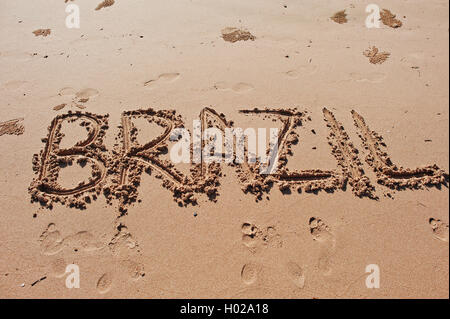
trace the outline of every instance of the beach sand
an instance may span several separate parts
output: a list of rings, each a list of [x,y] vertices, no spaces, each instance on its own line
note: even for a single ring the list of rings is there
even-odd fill
[[[366,28],[366,6],[373,1],[239,1],[235,0],[123,1],[88,1],[0,0],[0,136],[2,152],[0,159],[0,298],[449,298],[448,188],[449,156],[449,65],[448,0],[376,1],[383,12],[381,28]],[[124,154],[182,125],[192,133],[194,120],[203,119],[205,126],[286,129],[280,174],[267,181],[247,166],[168,164],[172,142],[164,142],[128,157]],[[80,8],[80,28],[67,28],[65,7],[73,3]],[[67,266],[79,266],[80,288],[67,289]],[[378,265],[380,288],[367,288],[367,265]]]

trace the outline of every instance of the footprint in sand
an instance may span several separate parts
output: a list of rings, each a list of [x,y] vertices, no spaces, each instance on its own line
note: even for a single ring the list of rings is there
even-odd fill
[[[311,75],[315,74],[317,70],[317,66],[313,65],[305,65],[296,69],[285,72],[285,73],[289,78],[293,79],[297,79],[303,75]]]
[[[155,79],[150,80],[145,82],[144,85],[145,87],[154,88],[160,83],[171,83],[175,81],[180,77],[180,73],[164,73],[162,74],[161,74]]]
[[[27,84],[29,83],[26,81],[16,80],[12,80],[14,81],[9,81],[3,84],[2,87],[9,90],[13,90],[18,89],[22,87]]]
[[[65,276],[66,274],[66,268],[68,264],[63,258],[58,258],[54,260],[53,260],[50,265],[50,275],[51,275],[56,278],[61,278]]]
[[[270,247],[281,248],[283,243],[280,235],[276,230],[275,226],[269,226],[264,229],[260,229],[256,226],[252,224],[248,223],[244,223],[241,227],[242,234],[242,242],[251,252],[255,252],[261,247]]]
[[[290,277],[293,283],[299,288],[303,288],[305,284],[305,278],[303,269],[296,263],[294,262],[288,262],[286,265],[288,274]]]
[[[56,224],[50,223],[46,229],[41,235],[39,240],[41,243],[41,248],[42,254],[47,255],[54,255],[61,251],[63,247],[63,242],[64,240],[59,232],[56,228]]]
[[[102,243],[96,240],[94,236],[90,233],[86,231],[82,231],[64,238],[61,234],[57,229],[55,223],[50,223],[46,229],[41,235],[40,238],[42,254],[47,255],[54,255],[60,252],[64,248],[66,247],[76,252],[80,251],[87,252],[98,250],[104,247]]]
[[[449,241],[449,228],[448,224],[445,223],[438,219],[430,218],[429,223],[432,229],[433,235],[438,239],[442,241],[447,242]]]
[[[259,270],[257,265],[253,263],[248,263],[243,266],[241,272],[241,278],[242,280],[246,285],[250,285],[256,282],[257,280]]]
[[[120,262],[120,264],[121,268],[125,271],[129,278],[134,279],[132,280],[137,280],[140,278],[145,276],[145,274],[144,265],[140,263],[130,260],[124,260]]]
[[[254,89],[253,85],[247,83],[241,82],[234,84],[230,84],[226,82],[222,81],[221,81],[214,84],[213,88],[217,90],[224,91],[232,91],[236,93],[241,94],[248,92]]]
[[[99,94],[98,90],[91,88],[87,88],[77,91],[71,87],[63,87],[58,93],[59,96],[64,97],[69,97],[71,101],[67,101],[67,103],[62,103],[53,107],[53,109],[57,111],[61,110],[68,105],[82,109],[86,108],[85,102],[86,104],[91,98],[95,97]]]
[[[113,277],[111,273],[104,273],[98,280],[96,286],[97,290],[100,294],[104,294],[110,291],[113,281]]]
[[[315,217],[311,217],[309,221],[309,225],[311,234],[314,241],[316,241],[321,245],[320,250],[318,264],[319,269],[326,275],[330,275],[332,270],[331,267],[331,258],[334,252],[335,246],[335,238],[327,224],[326,224],[320,219]]]
[[[94,236],[89,232],[85,231],[81,231],[73,235],[67,236],[64,240],[64,245],[69,247],[75,251],[83,251],[88,252],[98,250],[105,246],[100,242],[96,240]]]
[[[232,90],[237,93],[244,93],[252,90],[255,88],[250,84],[242,82],[241,82],[232,86]]]
[[[376,72],[367,74],[363,74],[355,72],[354,73],[350,73],[350,76],[351,80],[358,82],[380,83],[383,82],[386,78],[386,74],[384,73],[380,73]]]
[[[99,91],[95,89],[90,88],[86,88],[86,89],[81,90],[75,93],[75,97],[78,99],[88,99],[92,97],[97,96],[99,93]]]

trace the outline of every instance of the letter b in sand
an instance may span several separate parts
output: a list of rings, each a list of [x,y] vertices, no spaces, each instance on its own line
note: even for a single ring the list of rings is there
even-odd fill
[[[366,278],[366,287],[370,289],[375,288],[380,288],[380,270],[378,265],[374,264],[369,264],[371,265],[367,265],[365,271],[366,273],[370,273]]]
[[[68,4],[65,10],[66,13],[70,13],[66,18],[65,23],[67,28],[72,29],[70,28],[75,28],[79,29],[80,27],[80,10],[78,5],[74,4]]]
[[[66,283],[66,287],[70,289],[75,288],[80,288],[80,273],[79,266],[74,264],[69,264],[66,268],[66,274],[69,273],[69,274],[66,278],[65,285]]]

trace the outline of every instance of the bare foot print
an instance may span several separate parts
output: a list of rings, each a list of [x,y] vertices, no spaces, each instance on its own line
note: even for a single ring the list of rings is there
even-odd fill
[[[386,74],[384,73],[375,72],[373,73],[366,74],[356,73],[350,73],[351,80],[358,82],[380,83],[386,79]]]
[[[124,271],[125,271],[129,278],[130,278],[134,280],[138,280],[140,278],[145,276],[144,265],[140,263],[130,260],[124,260],[120,262],[120,265]]]
[[[257,265],[252,263],[249,263],[244,265],[241,271],[241,278],[243,282],[247,285],[250,285],[256,282],[257,281],[258,273],[258,267]]]
[[[50,223],[45,231],[40,235],[41,248],[42,254],[47,255],[54,255],[61,251],[63,247],[63,243],[64,239],[62,237],[60,233],[57,229],[55,224]]]
[[[177,72],[173,73],[165,73],[161,74],[155,79],[150,80],[144,83],[144,86],[152,88],[156,87],[158,83],[170,83],[175,81],[180,77],[180,73],[175,73]]]
[[[87,88],[77,91],[71,87],[63,87],[58,93],[59,96],[64,97],[68,96],[71,100],[66,103],[62,103],[52,108],[57,111],[62,109],[68,105],[82,109],[86,109],[86,103],[91,99],[95,97],[99,94],[99,91],[93,88]]]
[[[14,90],[22,87],[29,82],[26,81],[16,80],[12,80],[14,81],[8,81],[1,86],[9,90]]]
[[[305,65],[301,66],[296,69],[288,71],[285,73],[289,78],[296,79],[302,76],[312,75],[312,74],[316,73],[317,69],[317,66],[313,65]]]
[[[335,238],[330,229],[328,225],[324,223],[321,219],[315,217],[311,217],[309,221],[309,225],[311,234],[314,241],[320,242],[320,248],[318,264],[318,268],[326,275],[330,275],[332,271],[331,264],[331,258],[334,252],[335,246]]]
[[[224,91],[230,91],[230,90],[236,93],[240,94],[248,92],[254,89],[253,85],[247,83],[241,82],[234,84],[230,84],[226,82],[221,81],[214,84],[213,88],[217,90]]]
[[[64,245],[69,247],[75,251],[84,251],[88,252],[98,250],[105,246],[100,242],[96,240],[94,236],[88,231],[81,231],[73,235],[69,236],[64,239]]]
[[[293,283],[299,288],[303,288],[305,283],[305,278],[303,270],[299,265],[294,262],[288,262],[286,266],[287,268],[288,273]]]
[[[252,90],[255,88],[250,84],[241,82],[232,86],[232,90],[237,93],[244,93]]]
[[[433,233],[436,238],[445,242],[449,242],[449,228],[448,224],[445,223],[438,219],[430,218],[429,223],[431,226]]]
[[[104,273],[98,280],[96,286],[97,289],[100,294],[104,294],[110,291],[113,282],[113,278],[112,274],[108,273]]]
[[[87,89],[83,89],[75,93],[75,97],[78,99],[88,99],[92,97],[97,96],[99,93],[99,91],[95,89],[91,88],[85,88]]]
[[[61,278],[65,276],[66,272],[66,268],[68,264],[66,262],[63,258],[58,258],[54,260],[53,260],[50,265],[50,274],[55,277],[57,278]]]
[[[275,226],[269,226],[264,229],[260,229],[256,226],[249,223],[245,223],[241,226],[241,230],[243,234],[242,238],[242,242],[251,252],[255,252],[261,247],[270,247],[281,248],[283,244],[280,234],[276,230]]]
[[[140,251],[139,246],[137,242],[132,235],[124,225],[118,225],[116,233],[108,245],[110,249],[114,255],[123,256],[129,256],[130,253],[139,253]]]

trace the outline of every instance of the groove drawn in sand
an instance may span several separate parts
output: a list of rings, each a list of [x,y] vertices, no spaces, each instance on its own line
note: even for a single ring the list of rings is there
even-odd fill
[[[335,238],[330,229],[328,225],[319,218],[315,217],[311,217],[309,221],[309,225],[311,234],[314,241],[317,241],[320,245],[319,257],[318,264],[318,268],[322,271],[324,275],[330,275],[332,271],[331,262],[332,256],[334,252],[336,243]]]
[[[21,135],[23,134],[25,129],[23,123],[24,118],[17,118],[19,119],[15,119],[3,122],[0,122],[0,136],[7,135]]]
[[[72,207],[85,208],[87,203],[96,198],[101,193],[106,174],[106,168],[108,159],[105,153],[107,148],[102,144],[108,124],[107,116],[101,116],[88,113],[70,113],[63,115],[58,115],[52,122],[48,129],[49,133],[47,138],[42,141],[46,143],[44,150],[39,154],[33,155],[33,170],[38,175],[31,183],[29,190],[33,202],[39,202],[44,206],[52,208],[54,202],[60,202],[68,205]],[[71,189],[64,188],[58,184],[58,179],[59,173],[62,167],[73,164],[71,163],[76,162],[82,165],[90,164],[91,170],[91,176],[87,182],[80,182],[79,185]],[[88,132],[88,138],[84,141],[80,141],[70,149],[60,149],[59,146],[64,136],[61,132],[62,124],[66,121],[73,122],[77,120],[81,121],[80,126],[84,126]],[[87,192],[92,193],[92,198],[87,193]]]
[[[115,0],[105,0],[100,3],[99,3],[95,9],[97,11],[104,8],[112,6],[115,2]]]
[[[180,77],[180,73],[165,73],[161,74],[155,79],[150,80],[145,82],[144,85],[144,86],[152,88],[156,87],[158,83],[170,83],[175,81]]]
[[[344,185],[347,180],[350,185],[354,194],[360,197],[365,196],[375,199],[374,188],[371,184],[369,179],[365,176],[363,168],[358,156],[358,151],[354,146],[341,123],[338,122],[332,112],[325,108],[323,110],[324,117],[328,127],[330,128],[330,133],[328,137],[329,143],[332,148],[332,152],[338,162],[338,165],[342,168],[344,177],[343,183]]]
[[[330,171],[318,169],[295,171],[290,171],[286,166],[288,162],[288,157],[293,156],[291,149],[292,145],[297,144],[299,140],[299,136],[296,130],[305,120],[309,121],[311,120],[306,111],[301,113],[295,109],[255,109],[251,110],[241,110],[240,113],[251,115],[259,115],[271,120],[280,121],[283,125],[281,131],[278,136],[278,155],[275,160],[277,163],[277,173],[270,175],[263,175],[255,173],[260,169],[260,164],[252,165],[247,164],[237,168],[239,178],[245,193],[251,193],[255,195],[257,200],[261,200],[263,193],[269,192],[275,182],[281,192],[288,194],[294,187],[299,193],[303,190],[306,192],[316,192],[320,190],[331,192],[336,189],[344,187],[344,181],[341,174],[335,171]],[[268,163],[269,167],[273,163]]]
[[[373,64],[381,64],[383,63],[389,58],[390,54],[389,52],[380,52],[378,48],[374,46],[371,47],[363,52],[363,55],[369,58],[369,62]]]
[[[431,226],[434,237],[442,241],[447,242],[449,241],[449,228],[448,224],[438,219],[430,218],[429,221],[430,226]]]
[[[38,29],[32,32],[35,36],[41,36],[45,37],[51,34],[51,29]]]
[[[421,188],[425,186],[429,187],[434,186],[438,187],[442,185],[447,185],[448,175],[435,164],[412,169],[400,167],[393,163],[385,150],[387,147],[383,140],[382,136],[375,132],[370,130],[362,116],[353,110],[351,111],[355,126],[359,129],[359,137],[361,138],[364,148],[369,152],[366,157],[366,161],[376,174],[378,183],[387,187],[398,190],[408,188]]]
[[[346,14],[345,10],[341,10],[343,11],[336,12],[330,19],[339,24],[343,24],[348,22],[347,18],[347,14]]]
[[[240,41],[246,41],[250,40],[253,41],[257,38],[253,35],[247,30],[240,29],[232,27],[229,27],[225,28],[221,31],[222,35],[222,37],[225,41],[233,43]]]
[[[399,28],[402,26],[402,22],[400,20],[396,19],[396,15],[395,15],[388,10],[386,9],[382,9],[382,10],[380,13],[380,19],[384,25],[388,26],[392,28]]]
[[[224,114],[219,114],[213,109],[208,107],[201,110],[194,132],[193,143],[189,142],[190,158],[194,159],[188,173],[182,173],[173,163],[163,158],[168,152],[168,143],[177,141],[182,135],[172,135],[176,129],[186,128],[182,118],[173,110],[142,109],[123,112],[118,136],[112,150],[108,151],[103,143],[108,125],[108,116],[77,112],[57,116],[50,125],[48,137],[44,139],[45,148],[33,157],[33,169],[37,175],[29,187],[32,201],[40,203],[43,207],[52,208],[55,202],[82,209],[101,194],[105,195],[108,205],[118,201],[119,218],[127,214],[128,207],[137,201],[141,175],[145,172],[160,180],[163,187],[172,192],[174,201],[180,206],[196,205],[200,196],[205,195],[210,201],[217,201],[222,173],[222,165],[228,165],[235,169],[242,192],[255,196],[256,202],[268,197],[271,189],[276,187],[284,194],[291,194],[292,190],[316,193],[320,191],[331,193],[339,189],[345,191],[348,183],[356,196],[377,199],[374,188],[365,174],[358,156],[358,151],[350,140],[342,124],[338,122],[330,110],[323,108],[324,119],[330,130],[328,138],[332,154],[337,159],[338,168],[331,170],[314,169],[295,171],[290,171],[287,167],[288,160],[293,156],[292,146],[299,142],[299,131],[311,118],[306,111],[301,112],[296,109],[257,108],[238,111],[243,115],[257,117],[274,122],[281,127],[278,134],[278,152],[271,157],[272,147],[265,150],[270,161],[264,165],[257,156],[248,150],[246,141],[249,137],[244,134],[225,137],[225,145],[233,145],[232,156],[242,157],[242,161],[228,160],[227,153],[216,154],[226,163],[208,162],[204,153],[209,141],[203,137],[208,128],[217,128],[224,136],[227,128],[234,132],[233,121],[228,121]],[[373,154],[365,159],[377,174],[378,183],[394,188],[414,188],[420,185],[446,185],[448,175],[434,165],[412,170],[396,168],[380,149],[381,141],[377,135],[369,131],[362,119],[352,112],[356,125],[362,129],[364,146]],[[60,170],[74,163],[91,168],[91,177],[72,188],[62,187],[58,182]],[[87,138],[66,149],[59,147],[64,136],[60,129],[66,123],[76,122],[88,132]],[[139,131],[134,123],[139,120],[153,123],[163,129],[163,133],[142,145],[138,140]],[[276,166],[276,173],[262,175],[261,170]],[[68,88],[60,94],[74,94]],[[237,154],[238,143],[244,154]],[[209,153],[215,153],[215,149],[207,149]]]
[[[257,281],[259,268],[256,264],[252,263],[248,263],[243,266],[241,272],[241,278],[243,282],[247,285],[249,285],[253,284]]]

